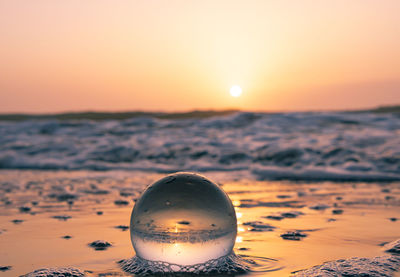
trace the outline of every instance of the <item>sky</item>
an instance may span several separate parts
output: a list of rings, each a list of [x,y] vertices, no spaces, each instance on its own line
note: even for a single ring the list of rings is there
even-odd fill
[[[160,111],[180,111],[236,108],[244,110],[271,111],[360,109],[384,105],[400,104],[400,0],[330,0],[277,0],[245,1],[223,0],[108,1],[98,0],[0,0],[0,113],[23,112],[38,113],[74,111],[120,111],[137,110]],[[241,86],[243,92],[240,97],[232,97],[228,91],[235,85]]]

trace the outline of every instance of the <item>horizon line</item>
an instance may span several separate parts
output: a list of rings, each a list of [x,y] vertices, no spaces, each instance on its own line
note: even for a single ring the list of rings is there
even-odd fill
[[[176,110],[172,111],[166,110],[142,110],[138,109],[134,110],[127,110],[123,109],[119,110],[101,110],[91,109],[73,110],[69,110],[42,112],[22,112],[24,111],[2,112],[0,110],[0,116],[9,115],[19,115],[42,116],[62,115],[71,114],[122,114],[131,113],[154,114],[185,114],[189,113],[220,112],[244,112],[267,113],[279,113],[302,112],[341,112],[364,111],[369,111],[385,109],[400,109],[400,102],[399,104],[387,105],[379,105],[361,108],[341,109],[290,109],[286,110],[280,109],[273,110],[273,109],[266,110],[250,109],[243,109],[231,107],[218,109],[208,108],[200,109],[202,108],[196,108],[184,110]]]

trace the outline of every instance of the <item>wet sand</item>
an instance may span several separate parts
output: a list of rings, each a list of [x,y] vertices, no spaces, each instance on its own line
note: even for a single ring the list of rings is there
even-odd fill
[[[79,171],[44,171],[2,170],[0,176],[0,268],[0,276],[18,276],[41,268],[56,267],[71,267],[79,269],[89,277],[107,273],[124,276],[117,262],[135,256],[131,245],[128,226],[134,202],[145,187],[165,175],[142,172],[111,171],[107,172]],[[248,276],[288,276],[293,272],[334,260],[355,257],[371,258],[383,255],[383,244],[400,238],[400,183],[356,183],[260,181],[240,173],[209,172],[205,175],[221,185],[234,203],[238,220],[238,235],[234,250],[236,254],[276,259],[275,271],[249,273]],[[110,243],[101,249],[88,245],[98,240]]]

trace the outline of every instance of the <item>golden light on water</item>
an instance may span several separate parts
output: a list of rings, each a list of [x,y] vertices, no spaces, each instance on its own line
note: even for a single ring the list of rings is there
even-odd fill
[[[232,202],[234,207],[236,207],[240,206],[241,202],[240,200],[233,200]]]
[[[239,219],[244,215],[240,212],[236,212],[236,216],[238,220]]]

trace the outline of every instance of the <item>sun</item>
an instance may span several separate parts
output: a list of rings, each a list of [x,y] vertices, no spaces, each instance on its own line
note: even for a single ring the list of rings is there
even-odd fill
[[[236,97],[237,97],[241,96],[242,92],[242,88],[240,86],[236,85],[235,85],[230,88],[230,92],[231,96]]]

